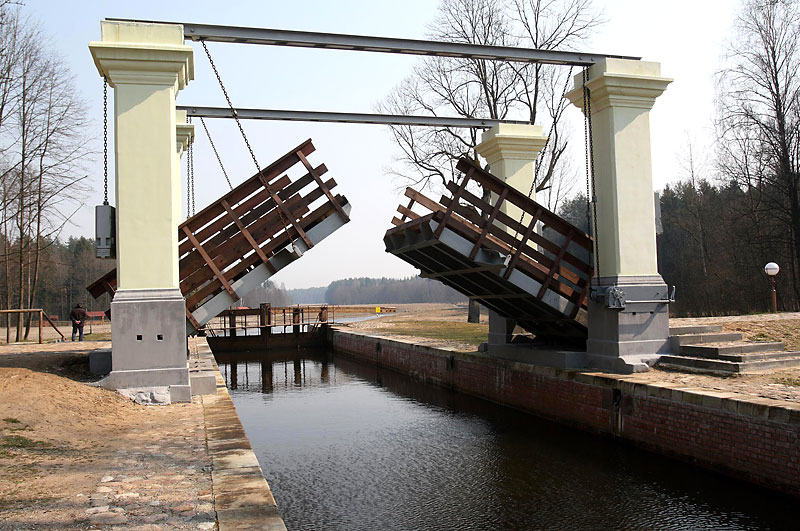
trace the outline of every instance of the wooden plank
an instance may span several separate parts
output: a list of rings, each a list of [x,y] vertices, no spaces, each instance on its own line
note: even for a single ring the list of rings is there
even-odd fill
[[[524,249],[527,247],[527,242],[531,234],[535,229],[541,210],[537,209],[521,240],[509,263],[503,276],[504,279],[508,279],[516,266]]]
[[[555,255],[559,252],[560,247],[540,234],[533,231],[529,237],[532,241],[545,249]],[[580,271],[588,275],[591,270],[591,264],[568,252],[563,260],[573,266]],[[524,233],[527,228],[503,212],[499,212],[496,220],[519,233]],[[491,208],[486,202],[466,190],[462,195],[464,199],[472,204],[477,208],[481,210],[487,210]],[[497,230],[490,230],[492,234],[498,235],[503,230],[498,227]],[[540,211],[540,216],[547,212],[544,207],[538,205]],[[456,186],[451,182],[447,187],[452,191]],[[446,199],[442,198],[443,204]]]
[[[214,238],[207,243],[206,253],[214,259],[217,266],[223,269],[240,258],[242,252],[250,246],[239,232],[223,239]],[[266,215],[259,218],[247,227],[258,243],[283,231],[282,225],[279,221],[277,212],[273,209]],[[184,280],[204,265],[205,261],[198,252],[194,251],[179,260],[180,278]],[[307,201],[298,195],[293,197],[291,201],[287,203],[294,214],[298,216],[304,215],[307,211]],[[219,242],[219,245],[213,246],[210,242]]]
[[[270,273],[275,274],[277,269],[270,263],[267,257],[260,248],[259,244],[255,240],[251,234],[232,210],[229,204],[224,199],[220,202],[227,212],[229,217],[235,222],[240,231],[245,237],[253,249],[270,272]]]
[[[433,212],[443,211],[447,210],[442,205],[432,200],[420,193],[410,187],[405,190],[405,196],[411,198],[411,200],[416,202]]]
[[[411,219],[418,219],[420,216],[416,213],[401,204],[402,205],[398,205],[397,210],[400,213],[404,215],[401,221],[407,217]]]
[[[329,189],[324,184],[315,170],[301,151],[297,151],[297,155],[301,162],[312,176],[318,185],[323,191],[328,200],[334,205],[342,221],[346,223],[349,222],[349,218],[341,206],[335,201],[333,196]]]
[[[231,297],[235,300],[241,299],[240,298],[233,289],[223,273],[217,267],[205,251],[200,243],[196,239],[188,226],[184,226],[183,231],[194,245],[197,250],[205,260],[207,264],[214,274]]]
[[[274,209],[270,210],[264,204],[249,212],[240,218],[245,226],[250,230],[256,240],[261,243],[268,238],[273,236],[283,228]],[[223,252],[232,245],[231,240],[242,241],[238,237],[238,230],[234,223],[202,244],[211,257],[215,257]],[[308,211],[307,206],[323,195],[319,187],[311,190],[305,198],[297,194],[290,197],[286,203],[296,216],[301,216]],[[194,270],[202,266],[203,262],[197,254],[187,253],[180,259],[181,277],[183,279]],[[265,219],[274,224],[274,230],[258,230],[256,228],[264,225]],[[335,185],[334,179],[329,179],[327,183]],[[231,256],[232,261],[238,260],[239,256]],[[220,264],[223,268],[230,264]],[[225,243],[228,247],[222,247]]]
[[[469,257],[471,260],[475,258],[480,249],[482,243],[490,229],[500,209],[501,204],[505,200],[508,190],[509,189],[504,189],[499,196],[488,218],[484,224],[481,234],[475,243],[470,253]]]
[[[313,248],[313,244],[295,218],[291,213],[284,203],[271,188],[267,180],[261,175],[259,175],[263,184],[269,193],[276,205],[279,212],[279,217],[283,226],[288,234],[289,226],[293,227],[299,236],[309,248]]]
[[[234,207],[235,214],[241,218],[248,212],[254,209],[268,210],[275,207],[268,193],[263,189],[261,190],[238,205]],[[195,236],[201,243],[205,244],[208,239],[227,228],[229,231],[233,229],[226,217],[223,209],[218,217],[198,231],[195,232]],[[188,252],[193,248],[180,227],[179,232],[179,256]],[[283,176],[277,182],[282,184],[288,183],[279,195],[285,200],[289,198],[293,193],[286,193],[292,188],[290,180],[288,176]],[[231,205],[236,204],[228,200]]]
[[[435,239],[440,237],[452,214],[454,207],[458,205],[458,201],[465,190],[468,183],[475,170],[466,173],[460,185],[456,191],[449,206],[448,206],[440,224],[434,233]]]
[[[463,157],[457,164],[457,169],[466,173],[472,171],[471,178],[492,191],[499,195],[503,189],[509,189],[507,200],[531,216],[536,207],[544,209],[540,217],[543,223],[565,236],[571,229],[576,233],[573,239],[575,243],[591,251],[591,240],[590,236],[556,214],[545,208],[514,188],[510,187],[501,180],[483,169],[473,161]]]
[[[409,212],[415,203],[415,201],[412,197],[409,202],[407,206],[405,207],[406,211],[407,209]],[[400,219],[401,223],[406,221],[407,216],[404,213]],[[410,219],[415,219],[419,217],[420,216],[415,216],[417,217],[413,217]],[[399,208],[398,206],[398,212],[400,212],[400,208],[402,207],[402,204]]]
[[[194,309],[200,303],[208,297],[220,291],[221,287],[217,280],[212,279],[212,281],[203,286],[187,298],[187,307]],[[335,212],[334,206],[326,202],[316,209],[310,214],[301,219],[304,229],[309,229]],[[243,259],[232,267],[227,272],[230,278],[237,279],[247,271],[258,259],[248,258],[250,259]],[[288,245],[289,239],[283,236],[286,232],[282,232],[281,238],[274,238],[261,247],[265,254],[269,255],[273,252]],[[343,205],[347,201],[341,196],[338,195],[334,198]]]
[[[539,262],[522,255],[516,268],[541,283],[545,281],[548,269]],[[475,241],[479,233],[477,228],[470,220],[465,223],[454,220],[449,227],[462,235],[470,241]],[[501,253],[511,254],[511,246],[490,233],[486,238],[484,245]],[[558,283],[556,291],[566,298],[572,297],[574,291],[571,287]],[[479,216],[476,212],[472,212],[462,205],[455,211],[467,216]],[[560,271],[566,279],[571,276],[577,280],[580,278],[572,272],[561,267]],[[539,255],[540,259],[547,260],[544,256],[527,246],[526,255]],[[504,231],[499,231],[500,235],[515,241],[512,236]],[[443,197],[443,202],[450,199]]]
[[[199,330],[201,327],[199,323],[194,317],[189,310],[188,306],[186,309],[186,316],[189,321],[196,330]]]
[[[180,266],[181,289],[185,293],[190,292],[205,282],[214,278],[213,272],[203,268],[205,263],[199,254],[195,254]],[[244,238],[237,235],[236,237],[230,238],[214,249],[213,262],[221,269],[225,269],[239,260],[250,246]],[[252,235],[257,242],[263,242],[269,237],[278,238],[288,244],[291,236],[284,231],[278,221],[277,212],[273,210],[269,215],[265,216],[249,227]],[[308,210],[305,200],[291,205],[292,210],[298,217],[302,217]],[[262,247],[262,251],[268,256],[271,254]]]
[[[396,217],[393,217],[391,221],[392,224],[396,226],[398,226],[403,224],[405,223]]]
[[[546,281],[542,285],[536,297],[540,299],[543,297],[554,278],[559,268],[561,261],[565,254],[568,246],[573,236],[573,231],[569,231],[559,253],[557,254],[549,273]]]
[[[232,204],[236,204],[243,198],[252,193],[261,185],[263,186],[263,178],[270,182],[299,162],[296,152],[301,152],[307,156],[315,150],[310,138],[278,159],[262,170],[239,185],[222,197]],[[188,226],[192,229],[198,229],[217,216],[210,216],[215,210],[219,216],[218,205],[215,203],[197,213],[178,227],[181,232],[184,225]]]

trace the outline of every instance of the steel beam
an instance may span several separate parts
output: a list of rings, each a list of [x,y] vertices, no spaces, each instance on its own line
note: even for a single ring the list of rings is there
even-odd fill
[[[198,41],[269,45],[374,52],[499,61],[584,66],[590,66],[607,57],[637,60],[641,58],[614,55],[487,45],[356,35],[218,25],[176,22],[111,19],[107,20],[172,24],[183,24],[186,39]]]
[[[497,124],[503,123],[520,124],[529,124],[527,121],[425,116],[360,113],[330,112],[320,111],[302,111],[271,109],[236,109],[236,113],[240,119],[274,120],[293,121],[391,125],[478,128],[487,129]],[[233,113],[228,107],[177,106],[177,109],[186,111],[189,117],[216,118],[233,118]]]

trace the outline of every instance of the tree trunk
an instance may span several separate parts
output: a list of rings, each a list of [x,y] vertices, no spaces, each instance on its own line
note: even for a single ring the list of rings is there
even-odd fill
[[[468,306],[468,323],[480,323],[480,311],[481,307],[479,302],[470,298]]]

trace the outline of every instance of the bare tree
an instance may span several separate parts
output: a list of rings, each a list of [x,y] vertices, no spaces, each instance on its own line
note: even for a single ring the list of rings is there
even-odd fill
[[[562,118],[568,102],[563,98],[564,89],[571,81],[572,69],[559,66],[466,59],[430,58],[422,61],[414,70],[380,105],[382,112],[499,119],[517,118],[550,127],[550,143],[541,158],[535,191],[548,190],[559,175],[561,160],[568,147]],[[584,41],[602,20],[589,0],[515,0],[511,3],[486,0],[442,0],[438,17],[429,28],[428,37],[442,41],[501,46],[520,46],[543,49],[569,49]],[[415,184],[438,189],[453,179],[455,162],[466,155],[477,160],[475,147],[479,142],[478,130],[471,129],[392,126],[391,131],[400,150],[399,165],[391,173]],[[556,207],[560,195],[550,193],[551,207]],[[563,190],[564,186],[558,183],[555,190]]]
[[[34,304],[40,272],[41,254],[44,247],[53,243],[65,224],[75,212],[85,191],[82,165],[87,155],[87,141],[84,133],[86,122],[84,107],[76,93],[70,75],[63,62],[48,46],[35,22],[23,17],[19,9],[0,6],[3,22],[0,26],[0,40],[3,44],[3,54],[0,60],[0,71],[4,75],[0,87],[0,156],[3,198],[3,223],[6,303],[10,306],[13,297],[18,308],[30,308]],[[22,339],[23,319],[17,319],[16,341]],[[24,337],[28,336],[30,323],[28,319]],[[16,278],[11,284],[12,270]]]
[[[800,247],[800,77],[796,74],[800,69],[800,7],[797,0],[746,0],[736,25],[737,34],[728,51],[728,66],[720,73],[718,106],[719,166],[722,177],[734,182],[746,193],[748,209],[746,213],[762,235],[756,245],[766,245],[771,253],[789,265],[795,297],[800,297],[800,278],[797,251]]]

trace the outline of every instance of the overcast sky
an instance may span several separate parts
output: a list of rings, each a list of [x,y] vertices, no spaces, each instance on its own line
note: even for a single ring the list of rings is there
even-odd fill
[[[599,29],[586,51],[635,56],[662,63],[662,75],[675,79],[651,112],[654,185],[657,190],[681,177],[680,157],[690,136],[700,153],[707,153],[714,109],[714,74],[720,68],[723,46],[729,37],[738,2],[727,0],[689,1],[611,0],[599,3],[608,22]],[[271,0],[224,2],[196,1],[76,2],[26,0],[24,10],[39,20],[43,30],[74,73],[77,88],[89,105],[95,149],[102,152],[102,81],[93,65],[87,43],[100,38],[100,20],[106,17],[195,22],[425,39],[426,25],[435,17],[436,0],[371,1],[351,0],[307,0],[301,3]],[[309,137],[318,150],[309,158],[316,164],[324,162],[339,185],[334,191],[346,195],[353,207],[351,222],[273,278],[291,288],[325,285],[333,280],[354,276],[395,277],[414,275],[418,271],[385,252],[382,239],[403,193],[386,173],[397,153],[386,127],[370,125],[318,124],[245,121],[246,132],[263,166]],[[210,48],[235,106],[244,107],[367,112],[410,72],[418,58],[383,54],[211,43]],[[253,165],[232,120],[207,121],[234,186],[254,173]],[[195,178],[198,211],[228,190],[201,127],[197,123]],[[201,46],[195,43],[195,78],[177,98],[180,105],[226,105]],[[102,157],[87,163],[95,190],[64,234],[94,236],[93,205],[102,202]],[[582,131],[577,128],[576,144],[583,145]],[[582,168],[582,156],[574,163]]]

